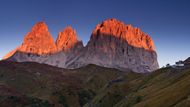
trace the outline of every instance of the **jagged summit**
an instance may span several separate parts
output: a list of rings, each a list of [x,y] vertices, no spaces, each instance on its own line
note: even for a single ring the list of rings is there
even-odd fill
[[[93,31],[91,35],[90,41],[88,43],[83,52],[84,54],[68,67],[74,68],[90,64],[95,64],[101,66],[112,68],[115,68],[126,71],[126,70],[130,69],[136,72],[150,72],[154,70],[159,68],[159,66],[157,60],[157,56],[152,39],[147,34],[143,33],[140,29],[132,27],[132,25],[127,25],[124,23],[115,19],[108,19],[97,25]]]
[[[24,38],[22,45],[17,47],[17,48],[7,54],[2,58],[5,59],[6,59],[12,56],[15,52],[19,51],[25,53],[37,54],[38,55],[52,54],[56,52],[57,52],[57,48],[55,44],[51,34],[50,33],[46,24],[44,23],[46,22],[37,22],[32,28],[32,30],[27,33]]]
[[[54,42],[53,38],[48,29],[47,24],[46,26],[45,22],[39,22],[35,24],[30,32],[26,34],[26,37],[25,35],[24,40],[22,44],[18,50],[22,52],[36,54],[40,55],[45,54],[55,53],[57,50],[57,48]]]
[[[102,36],[112,36],[121,40],[126,41],[127,41],[129,45],[139,48],[143,48],[147,50],[154,51],[155,51],[155,47],[153,42],[150,36],[141,31],[139,28],[135,27],[134,27],[130,24],[126,25],[126,24],[116,19],[112,18],[104,21],[96,26],[95,29],[94,29],[91,37],[94,38],[98,38],[97,36],[101,37]]]
[[[76,45],[77,45],[78,42],[82,42],[80,41],[79,41],[75,30],[70,26],[67,27],[62,31],[58,34],[58,37],[56,41],[56,44],[58,51],[68,51],[74,47]]]
[[[43,32],[44,31],[48,32],[48,28],[45,22],[41,21],[39,22],[38,22],[33,26],[32,31],[37,32]]]
[[[32,27],[31,31],[26,34],[23,41],[22,45],[17,47],[17,48],[7,54],[2,58],[5,59],[6,59],[12,56],[15,52],[19,51],[25,53],[29,53],[39,55],[44,55],[56,53],[62,51],[67,51],[72,48],[76,46],[74,45],[80,45],[80,47],[83,47],[82,41],[79,41],[75,30],[70,26],[66,27],[63,31],[58,34],[58,37],[55,43],[52,36],[53,35],[51,35],[45,22],[41,21],[42,22],[38,22]]]

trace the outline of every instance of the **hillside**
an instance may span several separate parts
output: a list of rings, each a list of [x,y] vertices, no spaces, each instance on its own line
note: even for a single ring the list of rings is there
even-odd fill
[[[0,61],[0,107],[67,107],[132,107],[190,107],[190,67],[179,67],[175,68],[169,67],[160,69],[154,72],[147,74],[140,74],[132,72],[122,72],[118,70],[110,68],[106,68],[94,65],[89,65],[76,69],[71,70],[59,68],[43,64],[29,62],[17,63],[19,62]]]

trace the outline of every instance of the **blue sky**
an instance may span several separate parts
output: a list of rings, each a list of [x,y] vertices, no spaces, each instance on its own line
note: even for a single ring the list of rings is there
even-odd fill
[[[48,26],[51,33],[55,40],[57,36],[59,31],[63,30],[66,26],[70,25],[76,30],[79,37],[86,44],[90,37],[92,31],[97,24],[106,19],[111,18],[116,18],[128,24],[132,24],[133,26],[141,28],[143,31],[151,36],[155,43],[158,56],[158,60],[161,67],[167,63],[174,63],[175,61],[182,60],[190,56],[190,41],[190,0],[1,0],[0,3],[0,59],[8,52],[20,45],[21,45],[24,36],[31,28],[36,22],[41,21],[45,21]]]

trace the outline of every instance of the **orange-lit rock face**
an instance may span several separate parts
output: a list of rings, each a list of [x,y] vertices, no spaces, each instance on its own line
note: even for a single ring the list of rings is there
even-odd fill
[[[58,51],[67,51],[75,46],[77,42],[79,42],[77,38],[77,36],[76,31],[71,28],[73,27],[68,26],[70,27],[65,28],[62,32],[60,32],[56,41],[56,44]]]
[[[100,24],[97,25],[92,34],[92,38],[98,38],[95,36],[113,36],[118,39],[127,41],[129,45],[139,48],[143,48],[147,50],[154,51],[155,51],[154,43],[153,42],[149,35],[146,34],[142,32],[139,28],[135,28],[130,25],[126,25],[122,22],[119,21],[115,19],[110,19],[105,21]]]
[[[6,55],[4,59],[21,62],[30,61],[48,64],[64,68],[78,68],[90,64],[94,64],[106,67],[115,68],[119,69],[124,71],[129,69],[139,73],[151,72],[159,67],[157,60],[157,56],[152,39],[146,34],[141,31],[140,29],[132,27],[131,25],[126,25],[122,22],[115,19],[108,19],[99,24],[95,28],[92,33],[91,38],[86,47],[83,46],[82,41],[78,41],[76,31],[71,28],[73,27],[68,27],[59,33],[58,37],[55,43],[44,22],[40,22],[35,25],[29,33],[25,36],[24,41],[21,46]],[[52,55],[46,55],[50,53]],[[42,58],[41,55],[45,55]],[[32,54],[25,54],[30,53]]]
[[[13,50],[6,54],[3,58],[4,59],[6,59],[10,57],[15,54],[15,53],[17,50],[17,48]]]
[[[57,49],[53,39],[49,31],[48,32],[48,28],[44,22],[38,22],[40,23],[36,23],[30,32],[26,35],[22,44],[18,50],[26,53],[38,54],[39,55],[54,53],[58,50]]]

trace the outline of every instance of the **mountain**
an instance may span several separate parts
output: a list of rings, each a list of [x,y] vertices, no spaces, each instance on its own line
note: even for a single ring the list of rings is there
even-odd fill
[[[65,60],[60,60],[56,62],[60,62],[58,64],[58,66],[63,68],[67,68],[69,64],[75,61],[75,59],[77,59],[79,54],[80,54],[81,51],[84,47],[82,41],[81,41],[78,39],[76,31],[70,26],[68,27],[67,27],[61,32],[60,32],[56,41],[56,45],[58,49],[58,51],[60,51],[64,53],[65,55]],[[64,66],[63,64],[59,64],[61,63],[64,62]],[[62,57],[61,55],[60,57]]]
[[[127,25],[122,22],[115,19],[108,19],[97,25],[93,31],[90,40],[84,50],[82,55],[75,61],[70,66],[71,68],[75,68],[86,65],[90,64],[94,64],[106,67],[115,68],[122,70],[125,70],[130,69],[137,72],[149,72],[155,70],[159,68],[157,60],[157,57],[155,49],[154,44],[150,36],[144,33],[138,28],[134,28],[130,25]]]
[[[66,68],[67,64],[65,63],[71,62],[73,61],[79,52],[83,47],[83,45],[82,41],[79,41],[75,30],[71,27],[67,27],[61,32],[60,32],[56,41],[56,42],[53,41],[52,36],[51,36],[45,23],[43,22],[38,22],[40,23],[36,23],[32,29],[32,31],[28,33],[25,37],[24,41],[21,46],[9,53],[4,57],[7,61],[8,60],[19,62],[35,62],[47,64],[59,67]]]
[[[107,68],[95,65],[89,65],[76,69],[68,69],[58,68],[53,66],[31,62],[20,62],[4,61],[0,61],[0,106],[3,107],[61,107],[130,107],[189,107],[190,105],[189,97],[190,93],[190,66],[176,67],[168,67],[156,70],[155,72],[150,73],[146,73],[124,72],[111,68]]]
[[[35,62],[47,64],[63,68],[67,68],[71,69],[78,68],[85,66],[89,64],[93,64],[105,67],[116,68],[123,71],[127,71],[132,70],[136,72],[142,73],[149,72],[153,71],[159,68],[157,60],[157,56],[153,40],[150,37],[150,36],[142,32],[139,28],[135,28],[131,25],[127,25],[124,23],[115,19],[107,19],[101,23],[96,26],[92,33],[88,44],[84,48],[82,41],[79,41],[75,30],[71,26],[67,27],[62,31],[58,35],[58,37],[55,44],[49,32],[47,27],[44,22],[37,23],[32,29],[32,31],[27,34],[22,45],[13,51],[6,55],[5,59],[8,60],[20,62]]]
[[[55,53],[57,50],[57,48],[51,35],[46,24],[43,22],[39,22],[35,24],[30,32],[28,32],[24,38],[22,45],[17,48],[6,55],[5,54],[4,59],[6,59],[12,56],[15,52],[19,51],[20,52],[34,54],[42,55],[51,54]]]
[[[62,51],[67,52],[73,49],[74,47],[83,48],[83,46],[82,41],[79,41],[75,30],[70,26],[68,27],[67,27],[61,32],[60,32],[56,41],[56,45],[58,49],[58,51]]]
[[[50,64],[55,64],[57,59],[63,60],[65,59],[64,57],[60,58],[61,57],[57,58],[57,56],[63,56],[65,55],[61,52],[58,52],[57,49],[57,47],[52,37],[52,36],[49,31],[47,25],[43,22],[39,22],[35,24],[30,32],[28,32],[24,38],[24,40],[21,46],[20,46],[13,51],[9,53],[4,57],[6,60],[10,60],[18,62],[34,62]]]
[[[42,55],[47,54],[55,53],[57,50],[57,48],[52,37],[52,36],[48,30],[48,29],[47,25],[43,22],[40,22],[36,24],[35,25],[32,29],[32,31],[27,34],[24,39],[24,41],[19,49],[19,51],[27,53]]]

